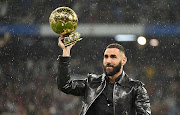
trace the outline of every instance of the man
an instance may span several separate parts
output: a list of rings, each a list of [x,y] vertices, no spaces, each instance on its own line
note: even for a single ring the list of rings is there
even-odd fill
[[[69,46],[65,47],[62,41],[60,41],[64,38],[60,36],[58,45],[62,48],[63,52],[62,56],[59,56],[59,75],[57,78],[57,84],[59,89],[65,93],[83,97],[83,102],[82,109],[80,115],[151,115],[151,113],[149,97],[146,90],[143,86],[143,83],[137,80],[134,80],[128,77],[128,75],[123,71],[123,67],[126,63],[127,60],[123,46],[115,43],[108,45],[104,53],[104,57],[103,61],[104,71],[105,73],[101,75],[89,74],[86,79],[82,80],[74,80],[70,79],[69,62],[70,64],[70,50],[74,44]]]

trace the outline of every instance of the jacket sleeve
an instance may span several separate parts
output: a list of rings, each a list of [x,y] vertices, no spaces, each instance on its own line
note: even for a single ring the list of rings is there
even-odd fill
[[[143,86],[143,84],[142,84],[138,86],[136,91],[135,102],[135,106],[137,114],[138,115],[151,115],[150,100],[148,94],[146,90]]]
[[[67,94],[71,94],[77,96],[83,96],[85,91],[86,81],[86,79],[80,80],[72,80],[70,76],[70,70],[69,65],[70,61],[70,57],[65,57],[59,56],[58,61],[59,59],[58,71],[58,75],[56,80],[57,80],[58,89]]]

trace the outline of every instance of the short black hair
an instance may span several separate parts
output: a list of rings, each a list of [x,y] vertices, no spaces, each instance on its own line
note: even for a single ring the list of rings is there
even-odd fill
[[[125,54],[125,50],[123,46],[117,43],[111,43],[113,44],[109,44],[106,48],[106,49],[109,48],[117,48],[118,49]]]

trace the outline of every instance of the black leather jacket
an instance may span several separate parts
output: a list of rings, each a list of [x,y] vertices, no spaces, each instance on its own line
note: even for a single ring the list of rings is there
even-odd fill
[[[143,83],[139,81],[129,78],[125,72],[123,70],[122,77],[117,83],[116,81],[114,85],[113,96],[113,101],[114,115],[151,115],[151,113],[149,97],[146,90],[143,86]],[[62,91],[67,94],[70,94],[78,96],[83,96],[83,102],[82,109],[80,113],[80,115],[86,115],[87,112],[92,104],[96,99],[102,92],[104,89],[106,85],[105,74],[99,75],[92,74],[88,74],[88,78],[81,80],[72,80],[70,77],[69,65],[70,57],[59,57],[59,74],[57,78],[57,82],[58,88]]]

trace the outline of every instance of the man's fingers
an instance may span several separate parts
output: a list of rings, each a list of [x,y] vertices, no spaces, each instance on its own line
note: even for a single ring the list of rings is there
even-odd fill
[[[62,40],[64,40],[64,36],[60,36],[62,37],[59,37],[58,41],[59,39],[58,43],[58,47],[59,45],[62,49],[67,48],[65,49],[70,49],[75,45],[77,41],[73,42],[72,44],[65,47],[65,46]]]
[[[65,38],[63,37],[59,37],[58,42],[58,47],[59,45],[62,49],[66,47],[65,46],[63,42],[61,41]]]
[[[63,37],[59,37],[60,40],[63,40],[65,38]]]
[[[75,45],[77,41],[76,41],[71,45],[74,46]]]

